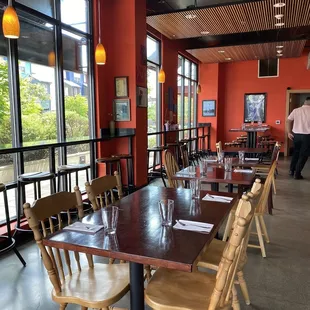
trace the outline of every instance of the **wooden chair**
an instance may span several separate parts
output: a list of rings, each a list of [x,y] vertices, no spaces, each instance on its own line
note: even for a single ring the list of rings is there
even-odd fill
[[[217,155],[218,157],[219,153],[221,153],[223,151],[222,146],[222,142],[220,141],[216,143],[216,149]]]
[[[217,239],[213,239],[211,243],[202,256],[198,262],[197,267],[204,268],[213,270],[218,271],[219,266],[221,261],[221,254],[225,250],[226,242]],[[248,228],[247,232],[244,238],[244,242],[236,272],[238,280],[234,283],[240,285],[243,296],[247,305],[250,305],[250,300],[247,285],[245,279],[244,280],[243,267],[245,266],[247,259],[246,249],[249,241],[250,229]],[[254,195],[251,191],[245,196],[243,194],[242,199],[248,202],[246,203],[240,200],[235,214],[235,221],[233,227],[235,226],[236,222],[239,218],[244,216],[244,212],[248,212],[248,208],[251,208],[251,212],[253,213],[255,208],[254,204],[249,202],[251,198],[251,200],[260,193],[259,189]],[[252,225],[250,223],[249,227]]]
[[[188,167],[190,165],[189,160],[187,145],[185,142],[184,144],[180,145],[180,151],[182,163],[182,167],[183,169]]]
[[[271,188],[277,163],[276,164],[276,160],[272,165],[270,169],[266,180],[263,186],[262,193],[257,204],[255,211],[254,216],[256,231],[251,233],[258,236],[259,245],[249,244],[248,243],[248,247],[261,248],[261,253],[264,258],[266,257],[266,253],[264,241],[265,238],[266,243],[270,243],[270,241],[266,226],[264,219],[264,215],[266,214],[268,202],[268,198],[270,193]]]
[[[236,290],[234,284],[236,269],[238,265],[243,244],[243,240],[252,217],[251,211],[248,207],[248,212],[246,219],[240,217],[237,222],[224,250],[220,265],[217,274],[212,274],[200,272],[187,273],[181,271],[159,268],[155,273],[149,283],[145,291],[145,301],[152,309],[159,310],[214,310],[216,309],[227,310],[232,308],[236,310],[240,309]]]
[[[235,220],[235,215],[237,208],[238,205],[235,205],[230,212],[226,225],[223,236],[222,241],[226,242],[232,229],[233,224]],[[249,191],[252,193],[256,196],[260,192],[261,188],[261,181],[260,179],[256,179],[252,186],[251,190]]]
[[[173,180],[172,177],[179,171],[179,167],[174,156],[171,151],[167,150],[165,152],[165,168],[168,180],[169,186],[171,188],[176,188],[180,187],[184,188],[184,184],[183,181],[177,180]]]
[[[50,228],[53,233],[56,227],[53,223],[52,216],[57,215],[59,230],[63,228],[60,211],[68,211],[69,224],[71,221],[69,209],[77,208],[79,218],[84,217],[81,193],[76,185],[75,193],[61,192],[45,197],[34,202],[33,207],[28,203],[24,204],[24,210],[29,226],[33,231],[35,240],[41,252],[43,263],[48,273],[49,278],[53,286],[52,295],[52,299],[60,305],[60,310],[64,310],[69,303],[80,305],[82,310],[87,310],[87,308],[96,308],[108,310],[109,306],[120,300],[129,290],[129,269],[128,264],[119,264],[115,265],[103,264],[94,264],[91,256],[87,255],[88,266],[82,266],[80,259],[80,254],[77,252],[71,253],[68,251],[50,247],[45,247],[42,242],[43,238],[48,233],[44,225],[44,220],[49,219]],[[75,260],[76,269],[71,265],[71,261]],[[40,230],[40,226],[42,227],[43,235]],[[65,270],[69,271],[65,275]]]
[[[88,198],[92,205],[93,210],[96,211],[109,205],[116,202],[116,198],[121,199],[123,196],[121,179],[119,174],[116,170],[113,176],[108,175],[101,177],[95,179],[90,182],[85,182],[85,187],[88,197]],[[117,189],[117,197],[115,197],[114,190]]]

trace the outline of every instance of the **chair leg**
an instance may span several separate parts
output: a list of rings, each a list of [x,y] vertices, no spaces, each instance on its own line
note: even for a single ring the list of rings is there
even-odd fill
[[[261,227],[266,243],[270,243],[270,241],[266,226],[263,215],[259,215],[259,219],[260,221]]]
[[[246,282],[244,278],[244,276],[243,271],[238,271],[240,272],[237,272],[238,281],[244,298],[246,304],[249,305],[251,304],[250,299]]]
[[[230,234],[234,220],[234,216],[231,211],[229,214],[229,215],[225,229],[224,233],[223,238],[222,240],[226,242],[226,241],[228,238]]]
[[[240,309],[240,304],[238,299],[237,292],[235,285],[233,285],[232,290],[232,306],[233,310],[240,310],[241,308]]]
[[[275,195],[277,194],[275,181],[275,177],[273,177],[272,182],[273,187],[273,191]]]
[[[60,304],[59,310],[65,310],[68,304],[67,303],[65,304]]]
[[[146,276],[147,282],[149,282],[151,278],[151,266],[149,265],[145,265],[144,268],[146,272]]]
[[[264,242],[261,229],[260,222],[258,216],[255,216],[255,220],[256,226],[259,242],[262,255],[262,257],[266,258],[266,254]]]
[[[88,310],[88,308],[83,306],[81,306],[81,310]]]

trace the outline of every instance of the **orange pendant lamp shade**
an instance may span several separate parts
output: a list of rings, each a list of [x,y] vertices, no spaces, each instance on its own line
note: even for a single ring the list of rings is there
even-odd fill
[[[165,73],[163,69],[161,68],[158,75],[158,82],[161,83],[165,83]]]
[[[199,83],[197,86],[197,94],[200,94],[201,92],[201,86]]]
[[[100,43],[96,46],[95,55],[95,60],[97,65],[105,65],[106,61],[106,52],[104,46]]]
[[[8,6],[5,11],[3,17],[2,24],[3,32],[5,37],[11,39],[18,39],[20,35],[20,25],[19,20],[17,14],[15,10],[12,6]]]
[[[49,52],[48,57],[48,65],[51,67],[55,67],[55,63],[56,63],[55,59],[56,59],[55,53],[56,52],[53,51]]]

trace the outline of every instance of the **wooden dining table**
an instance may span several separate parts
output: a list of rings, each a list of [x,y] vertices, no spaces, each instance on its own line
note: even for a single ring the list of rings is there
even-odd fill
[[[254,160],[250,159],[248,160],[240,161],[238,157],[234,157],[233,159],[232,157],[232,165],[233,167],[248,168],[254,168],[258,166],[261,166],[262,164],[259,158],[258,158]],[[207,163],[208,167],[215,167],[222,168],[224,167],[224,163],[220,163],[216,160],[217,161],[208,161],[207,159]]]
[[[192,272],[194,267],[202,252],[207,248],[237,200],[237,194],[221,193],[229,197],[233,197],[232,202],[226,203],[197,200],[192,200],[191,190],[182,188],[176,189],[170,188],[147,186],[125,197],[118,202],[119,215],[116,234],[107,236],[102,229],[93,235],[65,230],[60,231],[50,235],[43,240],[44,245],[62,249],[128,261],[130,273],[130,298],[131,310],[144,310],[144,265],[149,265],[180,270],[186,272]],[[215,225],[209,234],[182,230],[162,226],[157,202],[162,199],[174,199],[173,226],[177,219],[198,221]],[[83,218],[83,222],[102,225],[102,218],[101,209]],[[207,193],[201,192],[201,198]],[[207,192],[216,196],[216,192]]]
[[[223,167],[208,167],[206,176],[200,173],[200,169],[197,165],[196,169],[196,173],[191,176],[188,172],[188,168],[183,169],[178,172],[174,175],[172,177],[173,180],[177,180],[190,181],[191,179],[195,179],[199,178],[202,183],[207,183],[211,184],[211,189],[214,191],[219,191],[219,183],[228,184],[228,191],[232,193],[233,191],[233,185],[238,185],[238,192],[241,196],[244,186],[251,186],[254,181],[255,177],[255,171],[249,172],[251,173],[245,172],[234,172],[235,168],[230,172],[226,172]]]

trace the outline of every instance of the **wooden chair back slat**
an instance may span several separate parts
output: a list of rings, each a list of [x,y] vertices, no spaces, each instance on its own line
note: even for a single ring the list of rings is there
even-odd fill
[[[222,142],[220,141],[216,143],[216,150],[218,156],[219,154],[219,153],[223,151],[222,146]]]
[[[165,168],[168,180],[169,186],[169,187],[174,188],[183,187],[184,189],[184,185],[183,181],[176,180],[172,180],[173,175],[174,175],[179,171],[179,167],[174,156],[171,151],[167,150],[165,152]]]
[[[275,162],[273,161],[278,161],[280,151],[281,147],[281,144],[278,142],[276,142],[275,146],[274,146],[271,158],[271,163]]]
[[[185,142],[184,144],[180,145],[180,150],[182,162],[183,169],[189,166],[189,159],[187,145]]]
[[[113,176],[104,176],[85,183],[85,186],[89,201],[91,202],[93,210],[98,210],[112,203],[116,202],[114,194],[113,189],[117,188],[118,197],[116,198],[120,199],[123,197],[122,186],[120,177],[117,171],[116,171]]]

